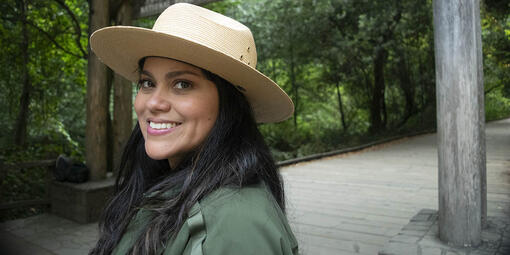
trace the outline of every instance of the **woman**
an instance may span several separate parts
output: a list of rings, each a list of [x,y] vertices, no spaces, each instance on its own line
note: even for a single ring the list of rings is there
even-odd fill
[[[256,70],[256,49],[250,30],[240,23],[222,15],[190,4],[174,4],[160,15],[152,29],[119,26],[104,28],[91,35],[91,47],[98,57],[113,70],[139,85],[134,105],[138,122],[125,148],[116,185],[116,193],[105,211],[100,226],[100,239],[90,254],[297,254],[297,244],[285,216],[283,185],[272,157],[255,123],[282,121],[293,113],[293,102],[274,82]]]

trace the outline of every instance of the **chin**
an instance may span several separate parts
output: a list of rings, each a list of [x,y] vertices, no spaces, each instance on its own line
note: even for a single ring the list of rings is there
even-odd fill
[[[145,147],[146,153],[151,159],[155,160],[159,160],[168,159],[169,157],[168,153],[161,153],[162,150],[160,150],[156,148],[148,148],[148,146]]]
[[[148,153],[147,154],[151,159],[156,160],[160,160],[167,159],[166,157],[159,155],[155,154],[157,155],[155,155]]]

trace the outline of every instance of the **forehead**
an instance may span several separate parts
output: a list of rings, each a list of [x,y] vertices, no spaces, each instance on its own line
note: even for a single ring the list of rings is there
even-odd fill
[[[163,57],[149,56],[144,59],[143,70],[150,70],[167,72],[170,71],[192,71],[202,76],[202,69],[190,64],[181,61]]]

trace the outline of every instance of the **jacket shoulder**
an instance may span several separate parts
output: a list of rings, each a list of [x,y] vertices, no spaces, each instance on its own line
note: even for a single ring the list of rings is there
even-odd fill
[[[212,193],[200,202],[201,208],[203,215],[207,236],[203,244],[204,254],[293,254],[293,250],[297,251],[297,243],[284,214],[271,194],[263,184],[259,184],[240,188],[222,188]]]
[[[209,195],[200,202],[202,209],[206,215],[214,216],[221,216],[224,214],[236,214],[242,211],[251,211],[254,213],[262,213],[261,217],[265,213],[276,213],[276,210],[280,208],[271,194],[264,185],[260,184],[257,185],[253,185],[241,188],[228,188],[226,187],[218,189]]]

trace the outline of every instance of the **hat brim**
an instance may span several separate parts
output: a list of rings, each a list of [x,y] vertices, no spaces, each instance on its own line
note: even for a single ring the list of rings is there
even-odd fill
[[[125,26],[115,26],[100,29],[93,33],[90,39],[91,48],[99,59],[117,73],[133,82],[137,82],[139,78],[138,62],[141,58],[149,56],[161,56],[185,62],[207,70],[220,76],[236,86],[242,86],[241,90],[249,101],[253,110],[256,121],[260,123],[278,122],[286,119],[291,116],[294,110],[293,102],[283,90],[273,81],[257,70],[239,60],[191,40],[144,28]]]

